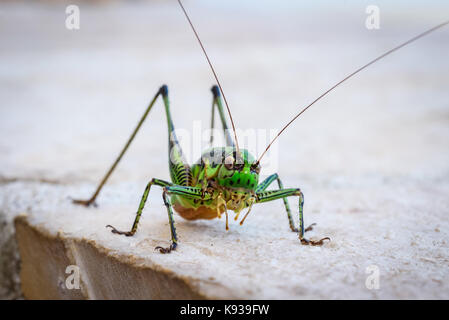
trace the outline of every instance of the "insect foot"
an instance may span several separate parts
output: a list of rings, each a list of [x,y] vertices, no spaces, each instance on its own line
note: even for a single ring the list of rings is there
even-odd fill
[[[304,238],[300,238],[301,244],[305,245],[320,246],[324,244],[324,240],[328,240],[330,241],[332,240],[328,237],[324,237],[326,238],[323,238],[318,241],[309,240]]]
[[[126,232],[117,230],[116,228],[110,225],[107,225],[106,228],[111,228],[111,232],[115,234],[117,234],[129,236],[133,236],[135,232],[133,231],[128,231]]]
[[[88,206],[93,205],[95,207],[97,207],[97,205],[94,200],[94,199],[85,200],[73,199],[72,198],[72,203],[85,206],[86,207],[90,207]]]
[[[311,231],[313,230],[313,226],[317,225],[315,224],[317,223],[312,223],[312,224],[308,226],[308,227],[304,229],[304,233],[307,232]],[[293,227],[291,227],[291,231],[297,233],[300,231],[297,228]]]
[[[176,250],[177,245],[176,243],[172,243],[168,248],[166,248],[159,246],[155,247],[155,250],[159,250],[159,252],[163,254],[170,253],[172,251]]]

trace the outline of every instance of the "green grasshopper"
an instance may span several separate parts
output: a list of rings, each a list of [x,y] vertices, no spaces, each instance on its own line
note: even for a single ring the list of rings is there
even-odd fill
[[[178,240],[174,223],[173,210],[187,220],[220,218],[223,212],[226,216],[226,229],[228,230],[228,209],[236,212],[235,221],[243,209],[249,209],[239,224],[242,224],[249,213],[253,204],[276,200],[283,199],[291,230],[298,233],[302,244],[321,245],[326,237],[318,241],[307,240],[304,236],[304,232],[312,229],[312,225],[304,230],[303,221],[303,208],[304,198],[300,188],[292,188],[284,189],[282,183],[277,174],[271,175],[259,184],[260,164],[246,149],[237,150],[229,131],[218,86],[212,86],[213,97],[212,114],[217,106],[227,142],[226,147],[210,148],[203,153],[199,161],[191,166],[185,162],[182,151],[175,133],[175,128],[171,117],[167,86],[163,85],[156,94],[151,102],[122,152],[105,177],[92,197],[88,200],[74,200],[76,204],[88,205],[93,204],[99,192],[132,141],[144,120],[160,95],[165,105],[169,135],[169,166],[171,182],[154,178],[147,184],[138,208],[134,222],[130,231],[120,231],[108,224],[113,233],[131,236],[137,231],[139,220],[147,200],[151,187],[155,185],[163,188],[163,200],[167,210],[171,233],[171,244],[168,248],[156,247],[162,253],[168,253],[177,247]],[[286,198],[291,196],[297,196],[299,200],[299,228],[294,227],[294,222],[288,202]],[[280,190],[265,190],[276,180]]]
[[[171,182],[154,178],[147,184],[137,210],[135,219],[130,231],[120,231],[111,225],[107,225],[113,233],[129,236],[133,236],[136,232],[140,218],[152,186],[155,185],[163,188],[162,197],[167,210],[171,234],[171,243],[169,247],[155,247],[162,253],[168,253],[177,248],[178,240],[175,226],[173,210],[186,220],[221,218],[222,214],[226,214],[226,230],[228,230],[228,210],[235,211],[235,221],[242,210],[248,209],[240,224],[244,222],[254,204],[282,199],[284,204],[291,231],[298,233],[301,245],[323,245],[324,241],[331,238],[325,237],[316,241],[304,238],[305,232],[312,230],[312,225],[304,229],[303,207],[304,203],[304,196],[299,188],[285,188],[276,172],[259,183],[260,161],[273,143],[286,128],[311,106],[343,82],[380,59],[406,45],[449,23],[449,21],[439,25],[413,38],[376,58],[355,71],[332,87],[299,112],[278,134],[270,143],[262,154],[257,160],[245,149],[240,149],[232,116],[219,80],[199,37],[189,17],[180,0],[178,1],[203,51],[216,80],[218,85],[214,85],[211,90],[213,94],[212,111],[212,130],[214,126],[215,109],[217,107],[226,141],[226,147],[211,148],[203,152],[199,161],[191,166],[186,162],[180,145],[175,133],[175,128],[172,120],[167,85],[162,85],[150,103],[120,154],[102,180],[93,195],[87,200],[73,200],[74,203],[86,206],[95,204],[95,200],[104,185],[127,150],[158,98],[162,97],[166,113],[169,137],[169,166]],[[299,204],[299,224],[296,228],[287,197],[297,197]],[[234,134],[234,140],[230,134],[221,96],[224,100],[231,122]],[[278,190],[267,190],[275,181],[278,186]]]

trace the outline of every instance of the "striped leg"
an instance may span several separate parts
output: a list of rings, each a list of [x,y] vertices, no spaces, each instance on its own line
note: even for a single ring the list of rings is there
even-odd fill
[[[164,203],[167,209],[170,227],[171,233],[171,240],[172,242],[170,246],[166,248],[158,246],[159,247],[154,248],[158,250],[162,253],[169,253],[177,248],[178,243],[175,225],[174,224],[174,216],[172,206],[169,195],[177,195],[188,198],[197,199],[208,200],[211,198],[209,194],[204,195],[202,188],[193,187],[189,187],[174,185],[170,185],[165,187],[164,188],[163,197]]]
[[[164,188],[163,197],[164,203],[167,209],[168,216],[169,220],[171,235],[171,242],[170,246],[166,248],[159,246],[156,247],[155,250],[159,250],[159,252],[165,254],[165,253],[169,253],[174,250],[176,249],[178,241],[177,238],[176,229],[174,223],[173,211],[172,206],[170,202],[169,196],[168,196],[166,191]]]
[[[170,227],[171,233],[171,240],[172,242],[170,246],[166,248],[158,246],[159,247],[154,248],[158,250],[162,253],[169,253],[174,250],[175,250],[178,244],[176,229],[174,223],[174,216],[172,206],[169,195],[179,195],[188,198],[207,200],[210,199],[210,195],[204,195],[201,188],[180,186],[175,185],[171,185],[164,188],[163,197],[164,203],[167,209]]]
[[[214,85],[211,89],[211,90],[213,94],[212,109],[211,126],[212,131],[211,132],[210,142],[212,145],[213,139],[214,120],[215,114],[215,107],[217,107],[220,117],[226,142],[226,146],[234,146],[234,142],[230,134],[229,129],[223,108],[223,106],[221,98],[220,91],[217,85]]]
[[[265,191],[276,179],[278,184],[279,189],[284,189],[282,182],[279,177],[277,173],[274,173],[266,178],[266,179],[257,186],[256,190],[256,194],[260,192]],[[294,226],[294,222],[288,201],[286,197],[282,198],[286,210],[290,228],[293,232],[298,232],[298,229]],[[313,226],[316,224],[314,223],[304,229],[304,233],[305,232],[313,230]],[[301,192],[301,196],[303,200],[303,196]]]
[[[173,183],[183,185],[190,185],[191,181],[191,174],[189,165],[186,162],[183,156],[182,151],[174,131],[174,127],[170,111],[168,95],[168,89],[166,85],[162,85],[146,109],[139,122],[121,152],[99,184],[96,190],[90,198],[86,200],[73,199],[73,203],[81,205],[88,206],[95,203],[95,200],[106,182],[128,149],[156,101],[159,96],[162,96],[166,112],[169,137],[169,162],[170,172]]]
[[[172,195],[172,194],[195,199],[209,200],[212,197],[208,194],[204,194],[201,188],[181,186],[172,184],[173,183],[158,179],[153,179],[147,184],[138,208],[134,222],[130,231],[120,231],[110,225],[105,226],[111,228],[113,233],[129,236],[132,236],[136,233],[141,214],[144,208],[152,185],[164,187],[163,196],[164,203],[167,209],[171,234],[171,245],[167,248],[159,247],[161,246],[155,247],[162,253],[168,253],[176,249],[178,243],[172,206],[168,195]]]
[[[165,85],[161,87],[161,92],[166,112],[169,140],[169,149],[168,153],[169,157],[169,168],[170,172],[171,180],[174,184],[184,186],[190,186],[192,181],[191,169],[184,157],[183,152],[176,135],[174,126],[170,110],[170,106],[168,94],[168,89]]]
[[[299,196],[299,226],[298,228],[299,238],[302,244],[307,245],[322,245],[325,240],[331,240],[327,237],[323,238],[318,241],[309,240],[304,238],[304,234],[305,230],[304,231],[303,214],[303,208],[304,198],[302,193],[299,188],[293,188],[289,189],[285,189],[265,191],[256,192],[257,199],[256,202],[259,203],[271,201],[283,198],[285,204],[286,197],[293,196]],[[291,228],[293,226],[293,231],[294,227],[293,224],[291,224]],[[293,222],[291,219],[291,223]]]
[[[166,192],[171,195],[177,195],[185,198],[196,199],[204,200],[208,200],[212,199],[212,195],[209,193],[204,191],[203,188],[199,187],[180,186],[178,185],[171,185],[166,187],[165,188]]]
[[[86,206],[90,206],[91,204],[95,204],[95,200],[98,195],[112,173],[120,161],[134,139],[136,135],[146,118],[153,106],[159,96],[164,93],[166,87],[164,84],[158,91],[146,109],[140,120],[128,140],[121,152],[112,165],[99,184],[97,188],[90,198],[86,200],[82,200],[76,199],[72,200],[74,204],[77,204]]]

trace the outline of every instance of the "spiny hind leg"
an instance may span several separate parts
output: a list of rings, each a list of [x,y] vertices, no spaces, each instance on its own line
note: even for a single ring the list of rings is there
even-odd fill
[[[164,94],[167,90],[166,84],[161,86],[161,87],[155,95],[142,116],[138,124],[132,133],[124,147],[121,151],[119,155],[98,185],[97,188],[90,198],[85,200],[79,199],[74,199],[71,201],[75,204],[86,206],[94,205],[96,206],[95,200],[112,173],[120,161],[134,139],[136,135],[146,118],[151,109],[159,96]]]
[[[212,146],[214,136],[213,135],[214,130],[215,107],[218,109],[219,114],[222,125],[223,131],[224,137],[225,135],[226,146],[234,146],[234,142],[230,134],[228,125],[227,120],[225,115],[221,98],[221,94],[218,86],[214,85],[211,89],[213,96],[212,105],[211,128],[211,132],[210,143]]]
[[[279,177],[277,173],[275,173],[269,176],[257,186],[256,190],[256,194],[266,190],[274,181],[277,181],[280,190],[284,189],[283,184]],[[288,202],[287,197],[282,197],[283,202],[286,210],[290,228],[293,232],[299,232],[299,230],[294,226],[294,222],[290,207]],[[304,229],[304,233],[313,230],[313,226],[317,225],[315,224],[317,223],[313,223]]]
[[[285,200],[287,197],[294,196],[298,196],[299,200],[299,222],[298,231],[299,239],[303,245],[310,245],[319,246],[323,245],[325,240],[331,241],[329,237],[325,237],[317,241],[306,239],[304,236],[305,231],[304,227],[303,218],[303,211],[304,197],[302,193],[299,188],[294,188],[292,189],[283,189],[277,190],[263,191],[256,193],[258,203],[276,200],[281,198]],[[308,229],[310,230],[310,226]]]

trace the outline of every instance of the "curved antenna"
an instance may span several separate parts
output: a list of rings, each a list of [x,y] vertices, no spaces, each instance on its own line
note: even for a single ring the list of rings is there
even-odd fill
[[[205,56],[214,76],[222,95],[229,115],[234,135],[236,145],[237,153],[240,153],[238,141],[235,127],[234,123],[228,103],[220,82],[218,78],[217,74],[211,62],[199,36],[182,3],[181,0],[178,0],[178,4],[179,4],[193,31],[198,41]]]
[[[304,108],[290,121],[286,124],[269,144],[265,150],[256,162],[259,163],[262,158],[266,153],[271,146],[287,127],[291,124],[302,114],[309,108],[322,98],[341,84],[361,71],[371,65],[399,49],[440,28],[448,24],[449,24],[449,20],[445,22],[440,24],[420,34],[397,46],[374,59],[369,62],[350,74],[323,93],[317,98]]]

